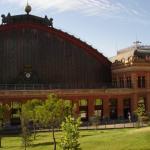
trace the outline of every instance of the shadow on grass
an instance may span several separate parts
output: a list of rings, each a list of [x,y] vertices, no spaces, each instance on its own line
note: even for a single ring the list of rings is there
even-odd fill
[[[16,134],[13,135],[12,133],[12,135],[6,134],[1,136],[4,138],[13,137],[11,138],[16,137],[21,137],[21,135],[19,134],[14,135]]]
[[[40,137],[49,137],[51,135],[49,134],[38,134],[37,133],[36,138],[38,137],[42,138]]]
[[[79,137],[87,137],[92,136],[94,135],[82,135]]]
[[[45,142],[41,143],[33,144],[32,147],[44,146],[49,145],[54,145],[54,143],[52,142]],[[58,143],[59,142],[55,143],[58,144]]]
[[[23,146],[2,146],[0,149],[0,150],[12,148],[19,148]]]

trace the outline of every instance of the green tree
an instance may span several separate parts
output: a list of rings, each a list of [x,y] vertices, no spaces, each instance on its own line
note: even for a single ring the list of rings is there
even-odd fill
[[[80,120],[80,118],[76,119],[72,118],[74,117],[69,116],[67,117],[66,117],[64,122],[61,125],[61,127],[63,135],[61,139],[61,143],[60,145],[63,150],[81,150],[79,140],[78,142],[79,136],[79,127],[81,123]]]
[[[5,104],[0,103],[0,132],[3,133],[1,131],[3,130],[4,124],[4,115],[7,110],[9,110],[9,106],[7,105],[3,105]],[[0,136],[0,148],[2,148],[2,139],[3,137],[1,133]]]
[[[29,113],[27,108],[28,108],[26,104],[24,104],[22,105],[21,118],[21,122],[22,136],[22,142],[25,149],[26,150],[28,146],[30,146],[32,141],[31,137],[32,135],[31,130],[29,128],[30,117],[30,113]]]
[[[37,99],[35,99],[27,101],[25,104],[24,103],[22,108],[23,116],[23,117],[27,119],[28,121],[33,123],[34,138],[35,141],[36,135],[36,128],[38,120],[38,116],[36,114],[36,109],[37,107],[42,105],[42,102],[41,101]]]
[[[56,142],[55,133],[55,129],[59,127],[65,116],[69,115],[71,112],[71,107],[67,102],[66,104],[65,100],[59,98],[54,94],[50,94],[45,102],[41,106],[37,107],[36,111],[36,115],[37,115],[40,122],[41,123],[47,127],[50,127],[52,132],[52,134],[54,145],[54,150],[56,150]]]
[[[142,124],[142,119],[145,115],[145,108],[144,99],[142,98],[140,98],[138,102],[138,106],[135,112],[136,116],[137,114],[138,123],[138,127],[140,127],[141,122]]]

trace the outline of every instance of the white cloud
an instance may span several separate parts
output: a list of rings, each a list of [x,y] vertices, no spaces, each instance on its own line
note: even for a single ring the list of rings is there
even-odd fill
[[[95,16],[104,15],[107,17],[121,17],[121,15],[119,14],[123,13],[124,15],[122,16],[127,16],[128,18],[128,15],[134,16],[141,17],[143,13],[143,9],[138,6],[137,7],[137,2],[135,2],[129,3],[128,0],[124,1],[118,0],[28,0],[34,11],[35,12],[39,12],[51,9],[53,10],[53,13],[70,12],[70,11],[79,12],[88,16]],[[8,8],[9,4],[16,9],[24,8],[26,6],[27,0],[0,0],[0,5],[7,6]]]
[[[34,9],[40,11],[42,8],[42,10],[46,10],[50,8],[53,8],[56,12],[73,11],[79,11],[87,15],[98,15],[106,12],[110,12],[117,11],[121,8],[119,4],[112,2],[112,0],[29,0],[29,4],[31,4]],[[0,3],[0,4],[4,3],[8,5],[9,4],[14,4],[19,6],[17,7],[22,7],[26,5],[27,1],[25,0],[1,0]]]

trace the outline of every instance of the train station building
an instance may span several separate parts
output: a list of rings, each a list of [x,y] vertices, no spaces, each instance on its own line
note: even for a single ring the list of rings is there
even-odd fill
[[[43,100],[45,99],[49,93],[54,93],[63,99],[70,100],[72,104],[76,104],[77,108],[76,113],[80,115],[83,120],[88,120],[95,114],[99,115],[101,120],[107,118],[111,120],[119,119],[127,119],[130,112],[131,116],[137,108],[138,102],[141,98],[144,102],[146,107],[146,112],[150,112],[150,46],[146,46],[137,41],[131,46],[117,52],[117,55],[109,59],[85,42],[59,29],[56,29],[53,24],[53,19],[46,16],[42,18],[42,17],[31,15],[31,6],[27,5],[25,9],[25,14],[12,16],[9,12],[8,15],[2,15],[2,23],[0,26],[0,102],[4,104],[9,104],[12,110],[6,115],[6,119],[12,123],[18,119],[17,111],[21,108],[21,104],[28,100],[35,99],[35,98]]]

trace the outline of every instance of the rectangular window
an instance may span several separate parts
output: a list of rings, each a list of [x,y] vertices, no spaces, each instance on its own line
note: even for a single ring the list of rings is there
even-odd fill
[[[115,87],[116,89],[117,85],[117,80],[118,79],[114,78],[113,77],[112,82],[113,87]]]
[[[142,77],[138,76],[138,88],[141,88],[141,78]]]
[[[145,88],[145,77],[143,75],[141,80],[142,84],[142,88]]]
[[[120,87],[120,88],[124,88],[124,81],[122,76],[120,79],[119,77]]]
[[[128,77],[126,78],[127,88],[131,88],[132,87],[131,78],[132,77]]]
[[[138,76],[138,88],[145,88],[145,76]]]

